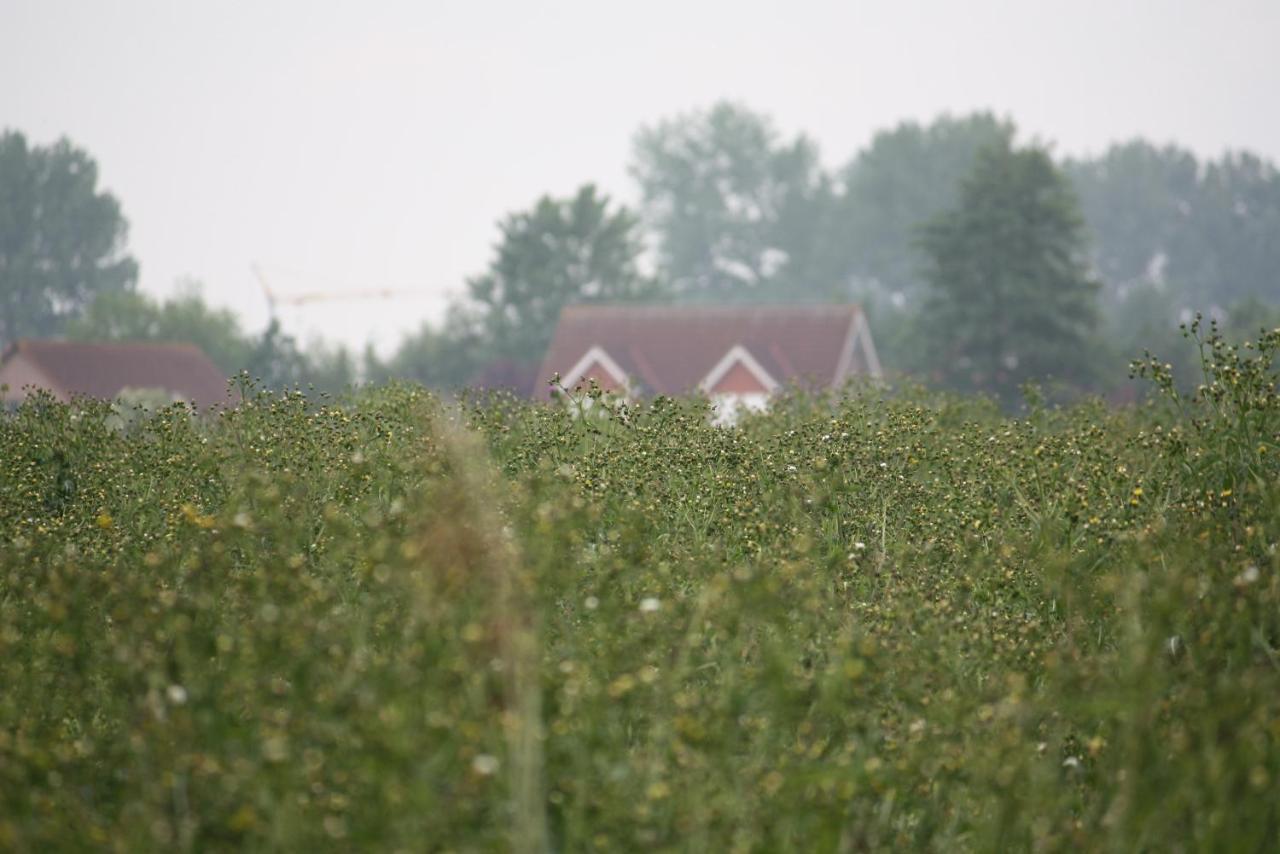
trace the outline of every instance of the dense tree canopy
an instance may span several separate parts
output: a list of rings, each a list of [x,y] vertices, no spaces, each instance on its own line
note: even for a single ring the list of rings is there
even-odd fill
[[[1269,162],[1245,152],[1202,163],[1191,152],[1172,146],[1158,148],[1140,139],[1112,147],[1097,159],[1068,161],[1065,166],[1079,193],[1094,245],[1093,262],[1114,296],[1139,283],[1163,286],[1179,306],[1227,306],[1250,297],[1275,299],[1280,292],[1280,172]]]
[[[643,248],[640,222],[626,207],[616,207],[592,185],[585,185],[569,198],[542,197],[528,210],[509,214],[498,224],[501,234],[487,271],[467,281],[468,300],[453,302],[441,323],[424,323],[417,332],[407,337],[389,360],[383,361],[370,354],[366,358],[370,379],[406,378],[437,388],[454,388],[476,384],[527,391],[552,335],[562,308],[572,303],[602,301],[612,302],[657,298],[656,282],[642,273],[638,264]]]
[[[1171,273],[1187,281],[1189,295],[1201,302],[1211,299],[1223,305],[1254,297],[1280,298],[1280,172],[1273,164],[1247,152],[1225,156],[1206,165],[1201,182],[1201,203],[1193,208],[1189,221],[1192,236],[1178,245],[1170,260]]]
[[[25,336],[46,336],[60,333],[66,321],[101,293],[130,290],[136,282],[137,264],[125,251],[127,225],[116,199],[98,187],[98,166],[88,154],[64,139],[47,147],[31,146],[20,132],[7,131],[0,135],[0,344]]]
[[[909,121],[875,135],[871,144],[854,158],[843,171],[837,244],[830,251],[842,253],[845,274],[866,285],[877,286],[890,292],[910,293],[919,290],[921,262],[915,242],[920,225],[955,204],[961,180],[970,170],[977,152],[983,147],[1012,141],[1014,125],[985,112],[963,117],[942,116],[926,126]]]
[[[479,310],[479,327],[488,344],[491,358],[533,364],[541,359],[563,307],[574,302],[621,301],[651,297],[654,292],[653,282],[642,274],[637,263],[643,249],[639,220],[625,208],[612,208],[608,197],[599,194],[593,185],[585,185],[571,198],[560,199],[544,196],[529,210],[508,215],[500,224],[501,238],[487,272],[468,281],[468,294]]]
[[[928,257],[927,277],[932,289],[925,306],[924,323],[935,366],[947,383],[962,389],[989,391],[1009,400],[1024,381],[1052,376],[1074,382],[1085,378],[1089,368],[1088,338],[1096,319],[1096,284],[1088,273],[1084,228],[1073,189],[1043,149],[1033,147],[1018,149],[1007,143],[983,148],[961,186],[957,206],[936,216],[928,225],[920,242]]]
[[[790,290],[811,288],[822,278],[823,242],[827,237],[831,193],[814,144],[803,136],[784,142],[768,118],[731,103],[721,102],[704,111],[681,115],[641,129],[635,136],[632,171],[641,188],[645,219],[655,233],[660,271],[678,298],[735,300],[784,295]]]
[[[1185,227],[1183,221],[1198,197],[1198,163],[1192,153],[1172,147],[1160,148],[1137,141],[1112,147],[1101,156],[1091,160],[1070,160],[1063,166],[1075,186],[1092,240],[1091,254],[1096,270],[1113,293],[1161,276],[1170,251]]]

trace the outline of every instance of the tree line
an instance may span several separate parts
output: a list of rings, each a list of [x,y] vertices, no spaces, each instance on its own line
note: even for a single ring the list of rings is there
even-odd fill
[[[64,138],[46,147],[30,145],[22,133],[9,130],[0,135],[0,349],[21,337],[63,337],[75,340],[181,341],[195,343],[228,375],[247,371],[271,387],[306,385],[336,391],[357,379],[357,361],[343,349],[316,345],[305,350],[274,322],[259,334],[246,331],[236,313],[207,304],[197,281],[181,282],[176,296],[161,302],[137,291],[138,263],[127,249],[128,224],[117,198],[99,188],[98,165],[88,153]]]
[[[182,336],[201,344],[223,368],[254,370],[270,382],[339,385],[361,375],[374,380],[402,376],[442,388],[473,383],[528,387],[564,304],[594,301],[742,302],[859,301],[867,308],[885,364],[947,386],[1011,397],[1024,382],[1052,377],[1073,388],[1099,390],[1125,360],[1148,346],[1167,348],[1181,315],[1200,309],[1238,324],[1258,323],[1280,300],[1280,176],[1272,163],[1243,151],[1203,161],[1187,150],[1136,140],[1114,145],[1096,157],[1058,159],[1043,142],[1020,143],[1014,123],[989,113],[940,117],[929,123],[904,122],[882,132],[841,166],[827,168],[811,138],[783,135],[769,117],[729,101],[639,128],[629,167],[640,193],[637,211],[617,204],[591,183],[503,217],[487,270],[471,278],[441,321],[422,325],[384,362],[368,351],[359,359],[343,350],[305,351],[275,326],[258,336],[245,334],[233,315],[208,308],[194,290],[161,305],[135,292],[137,266],[125,248],[126,226],[117,200],[97,190],[93,159],[64,140],[42,149],[9,131],[0,143],[0,340],[23,334],[150,338]]]

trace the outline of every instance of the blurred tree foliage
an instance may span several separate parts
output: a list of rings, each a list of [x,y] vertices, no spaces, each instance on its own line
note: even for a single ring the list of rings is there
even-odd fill
[[[641,274],[637,263],[643,247],[639,221],[627,208],[610,209],[610,200],[589,184],[581,187],[573,197],[561,199],[543,195],[530,210],[509,214],[500,224],[501,237],[487,271],[467,282],[469,296],[480,309],[478,323],[489,344],[492,356],[523,362],[539,362],[549,342],[562,307],[573,302],[616,302],[656,296],[653,282]]]
[[[816,145],[804,135],[787,136],[764,114],[726,100],[642,127],[635,136],[630,171],[639,184],[642,219],[587,184],[569,197],[544,196],[528,209],[505,216],[488,270],[473,278],[442,321],[425,324],[385,361],[368,351],[362,369],[366,379],[410,378],[438,388],[476,384],[526,391],[563,307],[574,302],[643,300],[811,302],[856,300],[867,308],[883,361],[891,370],[943,375],[957,366],[950,356],[920,343],[937,339],[937,303],[927,297],[938,267],[919,238],[923,225],[960,208],[963,181],[980,150],[1012,149],[1017,130],[1010,120],[984,112],[901,123],[878,134],[840,168],[824,169]],[[1136,140],[1113,146],[1099,156],[1064,160],[1061,167],[1077,193],[1085,227],[1073,239],[1101,283],[1103,333],[1090,344],[1093,359],[1120,368],[1148,346],[1169,353],[1174,366],[1193,359],[1176,327],[1196,309],[1224,321],[1264,315],[1280,301],[1280,172],[1263,158],[1242,151],[1206,161],[1181,148]],[[234,316],[189,293],[160,304],[132,292],[138,267],[124,250],[126,226],[115,198],[98,190],[94,160],[65,140],[46,148],[30,147],[20,133],[0,135],[0,344],[21,334],[198,342],[225,371],[248,370],[272,387],[305,384],[338,389],[359,373],[352,353],[314,343],[303,349],[276,325],[257,337],[244,333]],[[1006,242],[1013,232],[959,230],[954,237],[982,233],[987,260],[1034,251]],[[1007,319],[1028,342],[1038,336],[1035,314]],[[1001,375],[1032,376],[1040,357],[1017,355],[1021,368]],[[995,293],[1025,272],[1006,267]],[[654,249],[654,276],[640,263],[647,245]],[[1068,186],[1055,181],[1054,200]],[[1042,285],[1026,281],[1028,294]]]
[[[1006,142],[982,148],[968,177],[963,180],[956,206],[931,219],[921,237],[921,246],[930,261],[925,273],[931,286],[922,318],[926,349],[933,355],[934,371],[953,388],[991,392],[1008,402],[1026,381],[1052,376],[1074,383],[1090,378],[1089,338],[1096,322],[1096,284],[1087,267],[1084,225],[1072,187],[1042,147],[1016,148]]]
[[[468,301],[453,304],[441,325],[426,324],[406,340],[387,363],[371,359],[369,373],[372,378],[401,377],[415,379],[437,388],[479,383],[525,390],[545,352],[563,306],[583,302],[616,302],[657,299],[660,295],[654,279],[643,274],[638,263],[643,250],[641,223],[626,207],[616,207],[590,183],[568,198],[541,197],[530,209],[509,214],[499,224],[501,236],[487,271],[467,281]]]
[[[679,115],[639,131],[631,171],[640,184],[646,219],[654,234],[660,273],[684,299],[809,301],[854,299],[868,308],[885,363],[892,369],[931,372],[947,369],[920,341],[929,326],[925,271],[929,261],[917,239],[922,225],[957,204],[961,183],[982,147],[1012,144],[1017,130],[1011,121],[984,112],[938,118],[929,123],[905,122],[879,133],[841,169],[828,174],[822,168],[815,145],[803,136],[785,140],[768,117],[723,101],[702,112]],[[1099,157],[1064,160],[1062,166],[1079,196],[1089,263],[1101,284],[1106,336],[1090,346],[1094,359],[1122,366],[1148,346],[1179,354],[1186,350],[1177,324],[1198,308],[1221,318],[1244,316],[1250,300],[1263,307],[1280,301],[1280,182],[1273,164],[1243,152],[1204,162],[1189,151],[1137,141],[1114,146]]]
[[[137,263],[126,252],[127,223],[114,196],[98,188],[98,164],[86,153],[64,138],[47,147],[31,146],[20,132],[6,131],[0,135],[0,346],[19,337],[49,336],[60,332],[66,321],[101,293],[131,291],[137,279]]]
[[[1111,147],[1098,159],[1066,161],[1065,167],[1078,190],[1093,242],[1095,266],[1108,285],[1108,296],[1120,296],[1133,285],[1152,284],[1163,287],[1179,307],[1226,307],[1250,298],[1276,300],[1280,293],[1280,172],[1271,164],[1250,153],[1235,153],[1202,163],[1191,152],[1172,146],[1158,148],[1140,139]]]
[[[641,129],[635,136],[631,171],[641,187],[644,215],[656,238],[659,270],[678,298],[700,300],[744,300],[785,296],[807,288],[825,288],[833,271],[823,268],[829,257],[832,196],[831,182],[821,169],[817,147],[803,136],[784,141],[768,118],[731,102],[719,102],[707,110],[681,115]]]
[[[977,152],[985,146],[1011,142],[1016,131],[1012,123],[986,112],[962,117],[942,116],[927,126],[908,121],[876,134],[869,146],[857,154],[842,172],[837,234],[840,239],[831,251],[842,253],[845,273],[868,289],[915,295],[923,289],[922,262],[915,243],[919,226],[955,204],[962,179],[971,171]]]
[[[382,382],[394,378],[413,380],[432,388],[454,388],[466,385],[484,364],[488,348],[479,325],[477,313],[460,303],[451,305],[443,321],[439,324],[425,323],[414,333],[404,338],[390,360],[381,360],[370,348],[365,355],[366,377],[373,382]]]
[[[1063,167],[1076,187],[1092,240],[1092,257],[1094,266],[1107,285],[1108,296],[1121,295],[1135,285],[1157,281],[1164,276],[1170,251],[1186,230],[1184,221],[1198,194],[1199,164],[1192,153],[1172,147],[1158,148],[1141,140],[1114,146],[1094,160],[1068,160]]]

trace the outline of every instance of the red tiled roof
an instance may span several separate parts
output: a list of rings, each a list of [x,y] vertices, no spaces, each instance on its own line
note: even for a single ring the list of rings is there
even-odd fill
[[[548,380],[557,372],[564,378],[594,346],[602,350],[647,394],[674,395],[693,391],[734,346],[742,346],[777,383],[809,382],[822,387],[836,386],[850,376],[878,374],[879,369],[860,308],[853,305],[754,306],[656,306],[584,305],[565,307],[538,375],[535,397],[549,398]],[[865,348],[858,338],[867,335]]]
[[[21,339],[7,347],[0,364],[20,354],[28,359],[57,387],[49,390],[64,395],[80,394],[103,399],[113,399],[125,388],[161,388],[202,408],[227,401],[227,378],[196,345],[123,342],[115,343],[89,343],[49,340]]]

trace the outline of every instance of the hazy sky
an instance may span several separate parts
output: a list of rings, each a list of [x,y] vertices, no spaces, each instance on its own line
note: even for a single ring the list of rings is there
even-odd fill
[[[736,0],[664,2],[321,2],[310,0],[243,2],[0,0],[0,127],[16,128],[42,144],[66,134],[98,159],[104,184],[122,200],[145,291],[167,295],[181,276],[203,280],[210,301],[235,307],[254,329],[266,322],[266,303],[250,267],[256,261],[279,292],[397,288],[422,294],[390,301],[338,302],[282,311],[285,328],[304,338],[317,332],[358,345],[371,338],[385,351],[485,267],[500,215],[593,180],[620,201],[635,201],[627,171],[631,137],[637,126],[729,96],[773,116],[784,133],[806,132],[818,141],[828,164],[843,164],[879,130],[905,119],[928,120],[940,113],[990,109],[1014,119],[1024,135],[1054,142],[1062,154],[1090,153],[1133,135],[1182,144],[1206,156],[1244,147],[1280,161],[1280,2],[1276,0],[995,0],[753,3]]]

